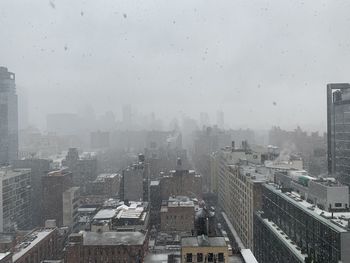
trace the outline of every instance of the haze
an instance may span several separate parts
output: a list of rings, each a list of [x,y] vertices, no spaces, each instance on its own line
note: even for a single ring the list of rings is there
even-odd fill
[[[155,112],[158,117],[168,120],[183,113],[196,119],[202,111],[210,113],[214,123],[216,110],[225,111],[225,122],[232,127],[247,127],[268,130],[273,124],[289,129],[300,125],[306,129],[325,131],[326,127],[326,84],[330,82],[349,82],[350,52],[350,29],[349,1],[222,1],[111,1],[76,1],[2,0],[0,4],[0,63],[16,73],[16,81],[23,112],[28,112],[29,122],[45,130],[45,117],[47,113],[78,112],[87,105],[91,105],[99,115],[112,110],[119,119],[122,104],[131,104],[140,111]]]

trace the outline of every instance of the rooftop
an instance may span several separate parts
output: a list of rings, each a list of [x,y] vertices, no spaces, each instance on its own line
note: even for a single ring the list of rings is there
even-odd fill
[[[0,167],[0,177],[3,177],[4,179],[17,176],[24,174],[30,173],[32,171],[29,169],[20,169],[18,168],[14,169],[10,167]]]
[[[95,180],[93,181],[96,182],[105,182],[106,179],[118,178],[121,175],[117,174],[109,174],[105,173],[103,174],[99,174]]]
[[[268,180],[268,174],[260,172],[259,171],[260,166],[256,165],[240,165],[240,172],[246,176],[250,177],[250,179],[254,182],[258,182],[256,183],[263,182],[267,182]]]
[[[56,230],[54,229],[49,229],[45,228],[47,229],[42,229],[35,231],[31,232],[30,234],[26,236],[23,242],[19,244],[15,247],[15,251],[13,255],[13,260],[14,262],[19,259],[29,251],[52,233]]]
[[[87,246],[102,246],[123,245],[143,245],[143,244],[145,240],[145,236],[143,233],[136,231],[132,232],[104,232],[100,233],[94,232],[83,232],[83,244]]]
[[[116,209],[101,209],[94,217],[93,219],[97,220],[106,219],[110,219],[114,218],[117,214],[118,210]]]
[[[289,202],[293,203],[297,207],[301,208],[305,212],[309,214],[318,220],[324,223],[333,229],[338,232],[348,232],[350,229],[348,228],[350,217],[350,212],[328,212],[319,208],[315,205],[303,200],[299,194],[295,192],[287,192],[283,193],[275,184],[270,183],[265,185],[267,188],[279,195]]]
[[[154,180],[150,182],[150,186],[159,186],[160,185],[160,181],[158,180]]]
[[[184,247],[227,247],[227,245],[224,237],[210,237],[202,235],[203,236],[192,237],[194,236],[188,237],[183,237],[181,240],[181,246]]]
[[[11,254],[11,252],[6,252],[4,253],[0,253],[0,260],[4,259],[5,257]]]
[[[244,260],[244,262],[251,263],[258,263],[258,262],[250,249],[241,249],[240,252]]]

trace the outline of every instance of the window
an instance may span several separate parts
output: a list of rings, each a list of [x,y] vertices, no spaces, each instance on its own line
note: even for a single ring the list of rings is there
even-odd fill
[[[218,261],[220,262],[224,262],[224,253],[219,253],[218,256]]]
[[[209,253],[208,256],[208,262],[214,262],[214,257],[213,253]]]
[[[186,262],[192,262],[192,254],[191,253],[187,253],[186,256]]]
[[[335,207],[341,207],[342,205],[342,203],[335,203]]]
[[[197,253],[197,262],[203,262],[203,254],[201,253]]]

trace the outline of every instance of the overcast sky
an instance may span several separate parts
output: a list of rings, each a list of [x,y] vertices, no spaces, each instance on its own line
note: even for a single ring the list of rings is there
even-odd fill
[[[37,0],[0,0],[0,64],[15,72],[20,95],[25,94],[28,102],[30,122],[43,126],[46,113],[65,112],[77,112],[86,105],[92,105],[99,115],[111,109],[119,118],[121,105],[128,103],[133,105],[140,111],[155,112],[157,116],[168,119],[182,112],[197,118],[202,110],[211,113],[213,122],[216,110],[225,111],[225,121],[233,127],[245,127],[268,129],[275,124],[288,129],[300,125],[305,128],[325,130],[326,118],[326,84],[330,82],[350,82],[350,1],[318,0],[311,1],[281,0],[270,1],[202,0],[121,1],[111,0],[98,1],[64,0],[49,1]]]

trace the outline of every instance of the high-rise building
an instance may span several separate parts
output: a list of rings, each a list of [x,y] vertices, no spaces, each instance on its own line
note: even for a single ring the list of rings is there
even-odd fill
[[[342,182],[348,185],[350,184],[350,168],[349,164],[350,152],[350,124],[349,126],[350,118],[350,84],[346,83],[327,84],[327,117],[328,163],[328,172],[339,177]]]
[[[83,192],[85,192],[85,187],[88,181],[94,181],[97,176],[97,159],[95,155],[89,154],[79,156],[78,149],[74,148],[70,148],[65,159],[62,161],[62,165],[69,168],[69,169],[73,174],[73,182],[74,186],[78,186],[81,187]]]
[[[17,159],[18,155],[18,112],[17,97],[15,85],[15,74],[8,71],[8,69],[4,67],[0,67],[0,165],[9,164],[13,160]]]
[[[260,166],[262,153],[255,152],[248,148],[248,144],[245,142],[242,143],[242,148],[236,148],[233,141],[232,146],[228,146],[220,150],[216,155],[212,155],[213,174],[211,176],[215,182],[216,189],[218,194],[218,202],[223,211],[232,225],[243,244],[247,248],[252,249],[254,241],[253,238],[253,216],[255,211],[261,208],[261,190],[262,184],[268,180],[268,176],[263,166]]]
[[[293,180],[300,185],[299,190],[304,189],[304,192],[297,192],[292,184],[290,189],[284,185],[268,184],[264,184],[262,188],[262,211],[257,211],[254,215],[254,253],[260,263],[278,262],[298,263],[307,262],[327,262],[331,263],[346,262],[350,262],[349,243],[350,245],[350,233],[349,222],[350,218],[348,194],[348,189],[336,182],[332,180],[309,179],[306,185],[305,176],[299,176],[298,178],[294,177]],[[327,208],[325,204],[330,204]]]
[[[63,226],[64,222],[67,222],[67,214],[64,213],[64,206],[67,205],[67,209],[72,206],[67,203],[67,200],[72,200],[73,203],[77,199],[73,197],[76,196],[76,189],[70,190],[72,187],[72,173],[66,169],[60,169],[62,170],[53,171],[42,177],[42,219],[44,223],[47,220],[52,219],[56,220],[57,226],[59,227]],[[64,194],[66,191],[70,191],[70,193]],[[66,217],[64,221],[64,216]]]
[[[31,189],[30,182],[31,174],[30,169],[13,169],[6,167],[0,169],[0,228],[0,232],[11,232],[19,229],[21,230],[30,228],[31,216]]]
[[[15,160],[12,164],[15,169],[20,168],[31,169],[31,203],[32,219],[31,224],[32,222],[32,227],[42,226],[41,217],[42,210],[41,187],[42,182],[41,177],[47,174],[50,170],[52,161],[47,159],[42,159],[31,158],[25,159]]]

